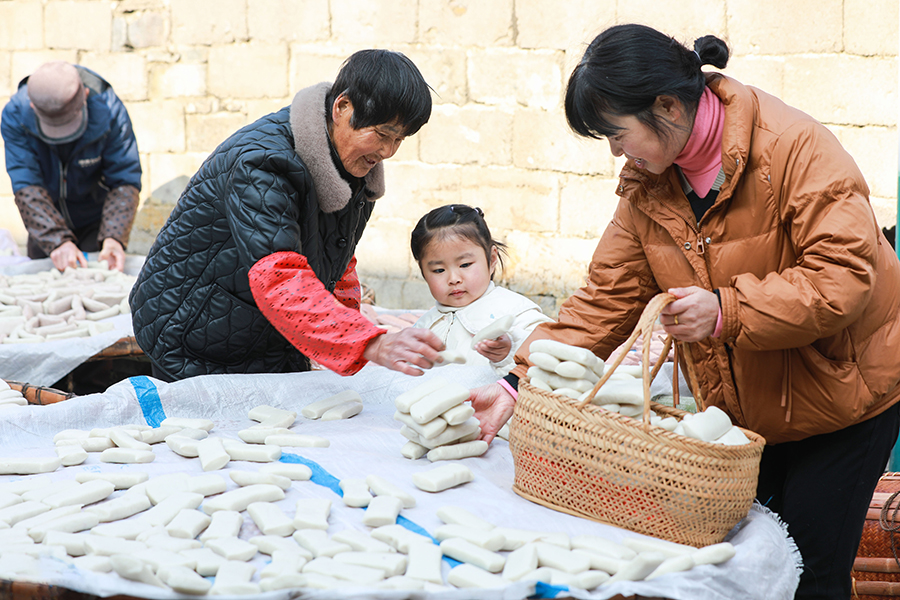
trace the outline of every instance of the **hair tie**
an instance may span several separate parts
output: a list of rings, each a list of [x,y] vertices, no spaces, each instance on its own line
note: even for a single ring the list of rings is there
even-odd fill
[[[475,207],[474,209],[480,217],[484,218],[484,214],[481,208],[479,207]]]
[[[696,50],[691,51],[697,56],[698,60],[702,63],[702,59],[699,54]]]

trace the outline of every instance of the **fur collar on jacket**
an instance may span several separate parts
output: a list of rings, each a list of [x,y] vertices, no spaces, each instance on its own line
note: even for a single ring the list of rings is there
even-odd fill
[[[294,140],[295,151],[307,167],[315,184],[320,207],[326,213],[336,212],[346,206],[352,195],[349,183],[342,178],[332,160],[326,126],[325,105],[325,98],[332,85],[327,82],[323,82],[301,90],[295,95],[290,108],[290,122]],[[366,195],[370,201],[376,200],[384,195],[385,188],[383,164],[378,162],[365,177],[366,186],[370,193]]]

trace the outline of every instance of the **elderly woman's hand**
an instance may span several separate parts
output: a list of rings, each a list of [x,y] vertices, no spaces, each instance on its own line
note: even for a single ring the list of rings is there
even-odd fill
[[[502,427],[512,416],[516,401],[508,391],[499,384],[492,384],[472,389],[470,393],[471,406],[476,410],[474,415],[479,421],[481,428],[481,434],[480,439],[490,443]]]
[[[441,341],[434,333],[426,329],[408,327],[396,333],[386,333],[373,338],[367,346],[363,354],[365,359],[390,369],[399,371],[409,375],[416,376],[422,375],[422,370],[431,368],[437,360],[438,352],[444,349]]]

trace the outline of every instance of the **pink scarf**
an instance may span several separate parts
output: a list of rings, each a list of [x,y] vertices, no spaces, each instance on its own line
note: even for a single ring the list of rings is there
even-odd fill
[[[685,146],[674,162],[680,167],[690,185],[700,198],[704,198],[709,192],[721,168],[721,146],[724,127],[724,106],[717,96],[707,87],[704,91],[699,102],[692,132]]]

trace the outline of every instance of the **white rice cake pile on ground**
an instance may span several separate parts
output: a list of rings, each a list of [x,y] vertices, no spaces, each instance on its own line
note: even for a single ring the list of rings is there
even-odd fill
[[[10,579],[42,581],[40,557],[49,556],[88,571],[113,574],[129,580],[190,595],[248,595],[288,588],[330,589],[355,586],[383,589],[427,589],[431,586],[498,588],[516,581],[538,581],[590,590],[609,581],[650,579],[703,564],[719,564],[734,555],[734,547],[725,543],[697,549],[641,536],[628,537],[621,544],[596,536],[579,536],[495,526],[460,507],[444,506],[436,514],[444,523],[431,539],[395,523],[401,509],[415,506],[415,496],[380,476],[341,481],[349,506],[368,506],[360,515],[362,528],[348,527],[329,535],[330,499],[293,496],[291,482],[309,479],[311,470],[303,465],[268,463],[253,469],[229,471],[237,489],[228,490],[228,479],[221,473],[190,474],[179,472],[151,477],[131,465],[110,473],[80,472],[74,480],[62,480],[44,475],[0,483],[0,572]],[[125,426],[90,431],[66,430],[55,435],[56,446],[82,449],[89,439],[106,440],[110,450],[153,453],[143,447],[177,438],[197,442],[210,440],[211,420],[170,418],[160,428]],[[447,463],[417,474],[416,486],[431,493],[470,480],[471,472],[461,463]],[[253,413],[261,422],[287,426],[292,416],[267,407]],[[261,533],[248,539],[240,537],[245,520],[251,521]],[[442,563],[444,556],[462,562],[443,577]],[[259,570],[250,562],[261,553],[271,557],[269,564]],[[284,499],[294,502],[294,515],[284,510]],[[197,456],[201,469],[209,465]],[[56,456],[54,470],[63,465]],[[227,460],[217,451],[212,456]]]
[[[323,437],[297,433],[289,428],[295,423],[297,412],[261,404],[248,412],[248,417],[257,424],[238,432],[238,437],[245,443],[242,445],[233,440],[225,443],[225,450],[236,460],[247,460],[257,462],[271,462],[280,459],[282,447],[329,447],[330,441]],[[252,449],[254,445],[263,445],[266,450],[255,453]],[[234,458],[239,454],[242,458]]]
[[[103,319],[131,312],[127,297],[137,278],[109,268],[106,261],[88,263],[88,268],[68,268],[61,272],[55,268],[35,274],[0,275],[0,343],[34,343],[76,337],[88,337],[113,329],[112,323],[97,323]]]
[[[474,416],[474,408],[464,402],[469,399],[469,389],[457,383],[448,381],[441,377],[433,377],[428,381],[398,396],[395,400],[394,419],[402,423],[401,433],[408,441],[400,451],[406,458],[417,459],[424,455],[433,462],[443,460],[453,460],[483,455],[489,444],[479,439],[481,433],[480,424]]]
[[[362,399],[358,392],[351,390],[346,390],[335,395],[312,403],[304,407],[301,412],[304,417],[315,420],[320,419],[324,421],[347,419],[357,415],[362,411],[363,407]]]
[[[24,406],[28,404],[27,401],[20,391],[13,389],[2,379],[0,379],[0,409],[13,406]]]

